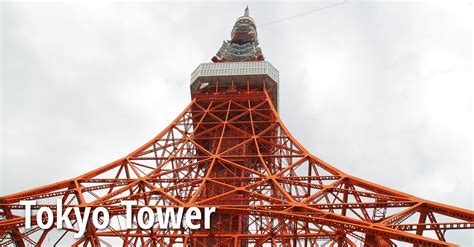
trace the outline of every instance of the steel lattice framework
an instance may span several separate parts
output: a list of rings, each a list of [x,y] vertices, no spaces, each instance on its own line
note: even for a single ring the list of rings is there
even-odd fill
[[[97,245],[223,246],[318,246],[322,245],[355,246],[388,246],[405,242],[420,246],[449,246],[444,233],[449,230],[474,228],[474,212],[426,200],[369,182],[345,173],[308,152],[290,133],[281,120],[275,107],[278,85],[267,76],[219,76],[202,86],[204,78],[198,79],[200,87],[192,90],[192,101],[174,121],[152,140],[123,158],[75,178],[0,198],[0,245]],[[129,230],[123,226],[125,209],[119,203],[124,200],[134,200],[150,207],[217,207],[217,212],[213,215],[210,230],[172,229],[142,229],[136,224]],[[45,205],[56,211],[56,199],[61,199],[64,205],[79,207],[107,207],[111,216],[111,225],[102,231],[89,222],[86,233],[81,239],[73,239],[74,229],[40,229],[32,216],[33,227],[25,230],[23,209],[19,200],[37,200],[36,209]]]

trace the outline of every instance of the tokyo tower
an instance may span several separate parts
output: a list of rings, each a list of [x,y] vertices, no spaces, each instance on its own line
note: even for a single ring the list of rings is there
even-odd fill
[[[402,245],[425,246],[454,246],[457,239],[448,239],[446,232],[474,228],[474,211],[430,201],[357,178],[336,168],[308,152],[288,131],[278,114],[279,72],[265,59],[259,46],[256,26],[247,8],[243,16],[237,19],[233,27],[230,40],[225,41],[210,63],[200,64],[191,75],[191,102],[172,123],[147,143],[120,159],[74,178],[21,192],[0,197],[0,246],[54,245],[61,246],[245,246],[391,246]],[[154,223],[152,229],[145,229],[136,224],[138,209],[145,206],[156,208],[216,207],[216,212],[211,216],[209,229],[184,227],[162,229]],[[72,227],[57,228],[55,224],[45,230],[38,226],[36,212],[41,207],[49,207],[55,215],[67,207],[78,207],[83,213],[84,207],[100,207],[107,209],[110,214],[110,223],[104,230],[87,221],[85,235],[74,239],[78,222],[71,211]],[[126,200],[138,202],[132,211],[133,219],[131,227],[125,227],[125,207],[120,203]],[[32,207],[31,227],[25,227],[25,208],[19,201],[34,200],[38,203]],[[62,203],[62,210],[56,206],[57,199]],[[153,217],[147,221],[157,221]]]

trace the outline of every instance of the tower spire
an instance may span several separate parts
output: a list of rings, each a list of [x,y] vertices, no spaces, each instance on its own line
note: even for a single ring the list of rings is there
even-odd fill
[[[235,23],[232,29],[231,35],[231,39],[223,42],[223,44],[217,53],[212,59],[213,62],[231,62],[254,61],[260,61],[264,60],[262,52],[258,42],[258,36],[255,21],[250,17],[248,5],[247,5],[244,12],[244,15],[238,18]]]

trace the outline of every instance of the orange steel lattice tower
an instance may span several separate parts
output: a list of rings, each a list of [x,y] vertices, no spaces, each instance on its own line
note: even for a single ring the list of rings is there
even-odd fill
[[[192,73],[191,84],[192,101],[170,125],[149,142],[123,158],[75,178],[18,193],[0,197],[0,245],[86,245],[221,246],[387,246],[410,243],[416,246],[450,246],[456,239],[445,239],[446,230],[474,229],[474,211],[468,210],[426,200],[363,180],[343,172],[311,154],[292,136],[278,115],[278,71],[265,60],[259,47],[255,23],[247,11],[235,22],[230,41],[225,41],[212,62],[202,64]],[[55,225],[45,230],[38,227],[33,213],[31,228],[25,230],[24,207],[19,204],[19,200],[37,200],[36,210],[42,206],[51,207],[56,215],[56,199],[61,199],[64,206],[87,207],[105,206],[110,212],[110,225],[105,229],[97,229],[89,221],[85,235],[78,239],[73,238],[76,229],[57,229]],[[124,200],[135,200],[140,205],[132,211],[134,215],[141,206],[157,207],[217,207],[211,219],[211,230],[183,228],[176,229],[142,229],[134,223],[131,228],[124,228],[125,207],[120,204]]]

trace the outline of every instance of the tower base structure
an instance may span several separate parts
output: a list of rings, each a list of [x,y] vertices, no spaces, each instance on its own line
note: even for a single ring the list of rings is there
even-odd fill
[[[206,246],[388,246],[409,243],[418,246],[449,246],[445,234],[447,230],[474,229],[474,211],[429,201],[366,181],[343,172],[308,152],[291,134],[280,119],[276,107],[278,100],[278,71],[266,61],[203,64],[193,73],[191,87],[192,101],[176,119],[152,140],[123,158],[80,176],[53,184],[6,196],[0,197],[0,245],[84,245],[97,246],[101,245]],[[31,216],[32,228],[25,228],[24,207],[18,203],[23,200],[36,200],[37,204],[31,208],[49,207],[57,214],[55,202],[59,199],[64,207],[105,207],[110,213],[110,224],[104,229],[98,229],[89,221],[84,235],[78,239],[74,238],[76,223],[70,228],[57,229],[56,224],[45,230],[38,227],[35,215]],[[210,229],[171,228],[159,229],[157,221],[152,229],[144,229],[135,223],[137,212],[143,206],[154,208],[177,207],[216,207],[216,213],[212,215]],[[130,228],[125,227],[125,207],[120,204],[125,200],[137,202],[138,206],[133,209],[134,222]]]

